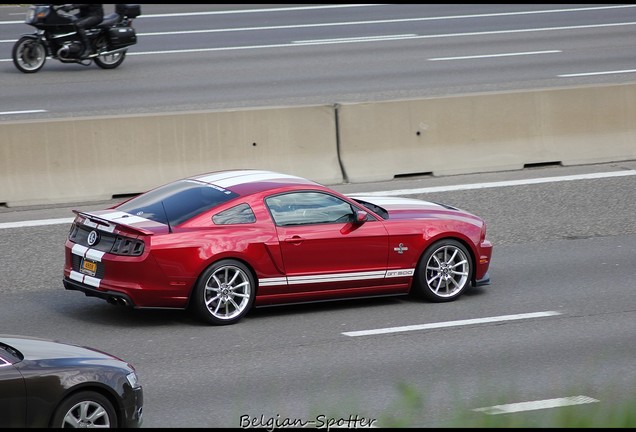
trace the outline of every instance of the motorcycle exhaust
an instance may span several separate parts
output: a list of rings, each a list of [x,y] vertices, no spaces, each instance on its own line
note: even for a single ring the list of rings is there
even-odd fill
[[[120,48],[112,50],[101,52],[99,52],[99,55],[110,55],[118,53],[125,51],[128,47],[123,47],[125,48]]]
[[[70,44],[66,44],[58,50],[57,54],[60,58],[69,59],[78,57],[82,50],[82,46],[78,43],[72,43]]]

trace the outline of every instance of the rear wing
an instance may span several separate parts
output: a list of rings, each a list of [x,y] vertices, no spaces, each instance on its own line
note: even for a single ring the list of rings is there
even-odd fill
[[[77,210],[73,210],[73,213],[84,218],[86,225],[108,232],[113,232],[117,226],[121,226],[127,231],[131,231],[143,235],[153,235],[157,228],[167,229],[168,228],[165,224],[116,210],[101,211],[97,214]]]

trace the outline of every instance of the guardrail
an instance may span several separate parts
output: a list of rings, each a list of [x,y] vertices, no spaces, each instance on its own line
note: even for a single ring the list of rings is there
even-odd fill
[[[634,160],[636,154],[636,84],[626,84],[480,94],[372,103],[123,116],[93,117],[39,121],[0,122],[0,203],[9,206],[76,202],[109,199],[114,196],[138,193],[178,178],[215,170],[234,168],[268,169],[304,176],[325,184],[389,180],[401,175],[428,173],[442,175],[520,169],[529,164],[558,163],[569,165]]]

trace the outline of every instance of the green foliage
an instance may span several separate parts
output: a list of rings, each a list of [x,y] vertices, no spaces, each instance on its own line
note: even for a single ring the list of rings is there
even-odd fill
[[[444,424],[432,425],[426,422],[425,415],[425,405],[423,397],[413,386],[401,382],[398,386],[399,399],[384,414],[379,417],[379,427],[386,428],[438,427],[459,428],[632,428],[636,427],[636,411],[632,408],[636,406],[636,394],[631,402],[611,403],[611,397],[604,398],[602,403],[597,402],[551,409],[545,409],[523,412],[500,414],[490,414],[479,412],[457,405],[455,411],[455,417]]]
[[[398,391],[400,394],[400,400],[394,403],[390,409],[389,413],[380,416],[379,421],[381,427],[394,428],[401,427],[401,428],[414,426],[417,422],[417,418],[420,417],[424,406],[422,397],[415,388],[405,383],[400,383],[398,386]]]

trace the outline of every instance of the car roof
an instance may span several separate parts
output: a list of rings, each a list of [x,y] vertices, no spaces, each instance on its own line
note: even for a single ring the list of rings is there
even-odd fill
[[[295,186],[302,185],[314,187],[323,187],[321,184],[302,177],[265,170],[241,169],[243,170],[228,170],[212,172],[189,177],[190,180],[194,180],[202,182],[243,195],[289,186]]]

